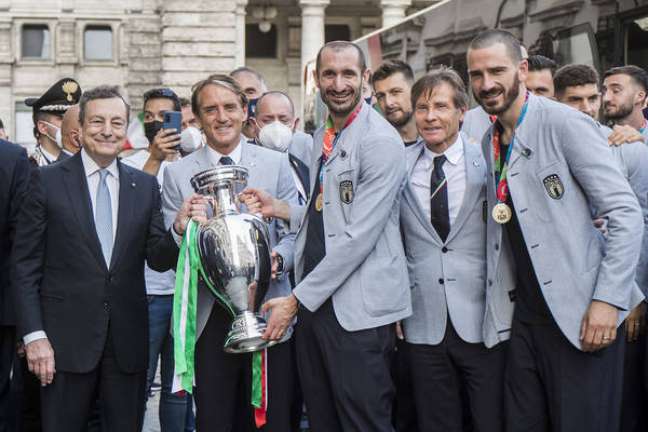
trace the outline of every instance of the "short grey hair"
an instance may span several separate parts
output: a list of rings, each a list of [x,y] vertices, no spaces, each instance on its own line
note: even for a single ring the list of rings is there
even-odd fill
[[[126,112],[126,121],[128,124],[130,117],[130,107],[121,94],[117,86],[102,85],[86,91],[82,94],[79,104],[79,120],[80,124],[83,124],[85,117],[87,103],[93,100],[119,98],[124,104]]]

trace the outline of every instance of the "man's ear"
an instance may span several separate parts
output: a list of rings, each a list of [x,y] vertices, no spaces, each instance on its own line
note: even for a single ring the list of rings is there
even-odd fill
[[[294,120],[294,122],[292,128],[293,132],[295,132],[296,131],[298,127],[300,122],[300,118],[298,117],[297,116]]]
[[[36,128],[39,134],[44,135],[46,135],[48,131],[47,130],[47,124],[45,124],[43,120],[40,120],[36,122]]]

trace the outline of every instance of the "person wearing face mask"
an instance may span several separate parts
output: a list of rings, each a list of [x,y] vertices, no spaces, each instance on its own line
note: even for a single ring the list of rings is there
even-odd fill
[[[264,147],[284,153],[288,153],[290,163],[298,192],[300,206],[308,200],[310,185],[308,164],[310,163],[310,156],[312,152],[312,138],[308,135],[295,130],[300,120],[295,115],[293,102],[287,94],[277,91],[272,91],[264,94],[258,99],[256,117],[252,120],[257,131],[256,142]]]
[[[248,117],[244,125],[242,132],[244,136],[253,141],[256,135],[255,124],[251,121],[255,116],[257,102],[260,97],[269,90],[264,78],[260,73],[253,69],[248,67],[239,67],[229,74],[240,86],[248,99],[247,112]]]
[[[145,397],[150,395],[159,359],[161,368],[161,395],[159,407],[159,419],[162,432],[184,432],[185,420],[188,407],[186,394],[171,393],[174,366],[173,355],[173,339],[170,332],[175,276],[173,269],[163,273],[156,272],[147,266],[145,270],[145,278],[148,301],[149,323],[149,359]],[[195,130],[198,136],[194,139],[200,143],[200,133],[197,128],[191,126],[186,129],[184,134],[180,131],[163,129],[164,113],[168,111],[182,111],[180,98],[170,88],[155,88],[144,93],[144,132],[150,144],[148,150],[141,150],[121,160],[126,164],[155,176],[162,188],[165,169],[173,162],[180,159],[182,145],[194,140],[190,129]]]
[[[33,109],[34,134],[37,144],[35,149],[30,155],[30,161],[37,167],[46,166],[69,157],[66,153],[62,152],[62,135],[60,130],[63,116],[70,107],[77,104],[82,94],[81,88],[75,80],[70,78],[63,78],[53,85],[39,98],[27,98],[24,103]]]

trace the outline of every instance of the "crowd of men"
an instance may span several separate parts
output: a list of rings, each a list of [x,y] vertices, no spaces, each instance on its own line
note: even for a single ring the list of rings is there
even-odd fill
[[[362,49],[350,42],[328,42],[318,54],[314,78],[328,112],[326,123],[311,136],[299,131],[299,118],[288,94],[268,87],[260,73],[245,67],[201,79],[184,99],[167,87],[147,90],[142,107],[130,107],[116,87],[102,86],[83,92],[75,79],[63,78],[39,98],[30,99],[37,145],[32,154],[2,139],[0,147],[0,431],[139,431],[160,365],[161,394],[158,414],[162,432],[204,431],[299,431],[306,423],[313,432],[590,431],[643,431],[647,424],[645,303],[648,289],[648,122],[644,116],[648,92],[648,72],[633,65],[614,67],[600,77],[593,67],[576,63],[559,67],[549,58],[528,54],[515,37],[502,30],[487,30],[472,40],[467,53],[468,84],[452,68],[437,68],[416,79],[408,63],[391,59],[370,72]],[[244,210],[267,218],[274,274],[261,311],[269,322],[263,338],[280,342],[267,350],[265,413],[260,418],[251,394],[252,354],[228,354],[222,348],[231,318],[206,288],[199,287],[196,308],[195,381],[192,392],[174,391],[175,342],[171,330],[179,246],[191,220],[204,224],[210,213],[208,199],[194,192],[189,180],[200,171],[224,165],[241,165],[249,170],[248,188],[238,196]],[[127,136],[131,109],[141,109],[147,148],[134,149]],[[181,113],[180,129],[165,127],[169,112]],[[470,90],[477,106],[470,110]]]

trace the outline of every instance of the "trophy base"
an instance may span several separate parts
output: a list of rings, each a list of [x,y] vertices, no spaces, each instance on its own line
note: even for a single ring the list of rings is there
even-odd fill
[[[248,353],[262,350],[277,344],[280,341],[272,341],[261,339],[267,325],[266,321],[262,317],[250,312],[244,312],[236,316],[232,324],[224,345],[225,352],[232,353]]]

